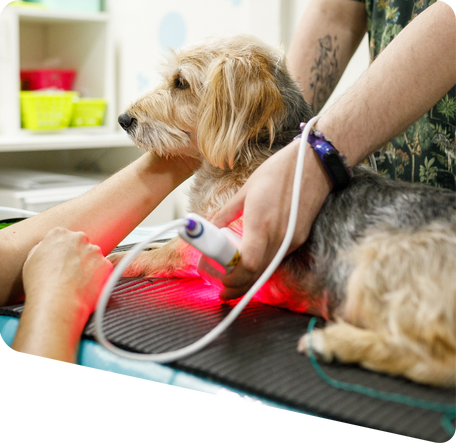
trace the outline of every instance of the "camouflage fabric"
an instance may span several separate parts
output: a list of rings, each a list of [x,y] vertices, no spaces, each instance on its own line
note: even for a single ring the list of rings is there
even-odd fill
[[[456,103],[456,85],[440,99],[433,108],[401,134],[389,142],[380,150],[375,155],[379,172],[397,180],[428,183],[437,187],[443,187],[456,190],[456,152],[455,129]],[[405,26],[427,7],[433,4],[437,0],[362,0],[366,5],[370,55],[371,63]]]

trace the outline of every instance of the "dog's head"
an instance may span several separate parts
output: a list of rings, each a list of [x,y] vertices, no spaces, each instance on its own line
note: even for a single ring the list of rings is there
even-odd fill
[[[183,155],[204,158],[213,165],[223,169],[227,167],[233,168],[238,162],[249,162],[258,150],[269,150],[279,138],[284,146],[299,130],[299,122],[308,120],[312,115],[311,108],[304,100],[296,84],[289,76],[283,52],[269,46],[254,37],[242,35],[228,38],[208,39],[203,42],[172,53],[165,68],[161,85],[132,104],[119,118],[119,122],[139,147],[162,156]]]

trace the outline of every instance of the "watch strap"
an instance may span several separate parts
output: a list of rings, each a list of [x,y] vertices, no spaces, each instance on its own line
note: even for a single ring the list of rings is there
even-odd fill
[[[324,134],[316,130],[311,130],[308,137],[308,142],[317,154],[328,176],[331,180],[334,186],[333,191],[342,190],[348,186],[353,175],[352,170],[344,154],[340,152],[332,145],[331,140],[327,138]],[[305,124],[301,123],[301,130],[304,129]],[[301,137],[302,133],[295,137],[296,138]]]

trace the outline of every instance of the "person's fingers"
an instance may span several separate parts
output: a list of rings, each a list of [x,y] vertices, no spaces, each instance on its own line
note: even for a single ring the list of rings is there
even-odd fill
[[[85,246],[86,245],[90,244],[90,240],[88,236],[85,232],[80,231],[74,232],[69,231],[69,238],[75,239],[74,240],[75,242]]]
[[[32,248],[29,253],[26,260],[27,261],[32,257],[36,250],[41,244],[41,242],[40,242]]]
[[[112,273],[113,269],[113,265],[107,258],[103,257],[103,262],[107,272],[107,278]]]
[[[244,206],[244,202],[246,194],[246,190],[243,186],[234,197],[230,200],[217,212],[214,215],[209,221],[218,227],[224,227],[228,225],[235,220],[241,217],[243,212]]]
[[[102,254],[102,249],[97,245],[90,243],[87,244],[87,245],[90,251],[91,252],[97,256],[100,257],[104,257],[103,252]]]
[[[110,261],[103,257],[98,258],[96,275],[91,280],[99,280],[100,286],[99,284],[99,289],[97,293],[97,297],[99,297],[104,286],[112,273],[113,269],[113,265]]]
[[[225,301],[238,298],[246,294],[251,287],[255,284],[269,264],[270,262],[266,257],[264,253],[256,255],[255,260],[243,259],[242,252],[240,261],[233,272],[225,276],[222,280],[224,287],[219,296],[221,300]]]
[[[235,288],[229,287],[224,287],[221,292],[220,291],[219,297],[221,301],[227,301],[236,299],[241,297],[247,293],[250,288],[247,283],[245,286]]]
[[[259,277],[270,263],[270,255],[274,253],[274,250],[271,251],[270,245],[268,225],[254,219],[248,225],[244,225],[244,234],[241,245],[241,255],[240,260],[233,271],[225,276],[222,281],[224,288],[219,296],[223,300],[227,300],[240,297],[245,294],[250,287],[257,281]]]

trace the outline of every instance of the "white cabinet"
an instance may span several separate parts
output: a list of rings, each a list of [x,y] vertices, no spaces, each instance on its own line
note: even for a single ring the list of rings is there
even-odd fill
[[[128,146],[132,144],[123,132],[117,130],[116,114],[114,45],[111,26],[110,15],[104,12],[88,14],[71,13],[8,6],[0,13],[0,152],[14,152],[19,150],[66,149]],[[20,105],[19,101],[20,81],[20,70],[42,68],[47,63],[54,63],[59,69],[76,69],[76,75],[73,89],[80,92],[83,97],[105,98],[108,104],[103,126],[87,128],[69,128],[52,135],[34,134],[20,128]]]
[[[141,152],[117,125],[115,52],[111,16],[106,12],[82,14],[8,6],[0,12],[0,167],[25,168],[77,174],[78,165],[82,163],[95,164],[102,162],[101,172],[110,174],[137,158]],[[108,104],[103,127],[69,128],[53,133],[34,133],[21,128],[20,117],[20,70],[41,68],[48,61],[57,62],[60,69],[73,69],[77,71],[73,88],[85,97],[104,98]],[[42,195],[23,194],[0,188],[0,206],[24,207],[26,198],[28,203],[34,202],[33,210],[40,210],[47,206],[72,198],[75,194],[56,188],[51,198],[48,192]],[[186,200],[183,191],[187,185],[182,185],[167,197],[141,225],[149,225],[165,223],[184,213],[183,205]]]

